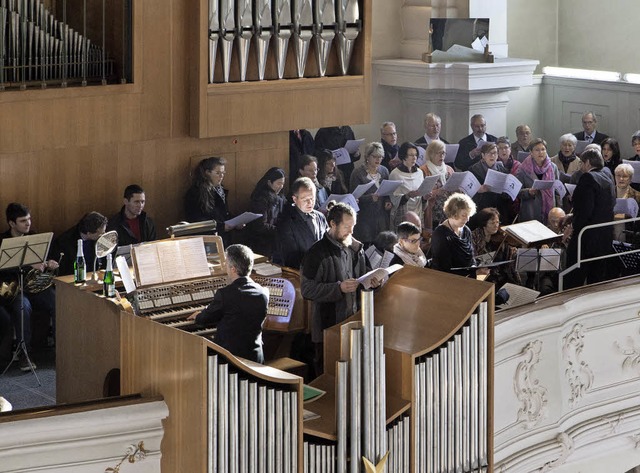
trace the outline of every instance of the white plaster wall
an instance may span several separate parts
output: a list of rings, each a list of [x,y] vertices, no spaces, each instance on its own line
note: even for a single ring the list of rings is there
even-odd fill
[[[513,142],[516,138],[515,129],[519,124],[528,124],[532,129],[534,136],[544,136],[543,122],[544,122],[542,103],[542,89],[541,87],[542,77],[538,75],[534,77],[534,84],[527,87],[523,87],[517,90],[509,92],[509,103],[507,107],[507,135]]]

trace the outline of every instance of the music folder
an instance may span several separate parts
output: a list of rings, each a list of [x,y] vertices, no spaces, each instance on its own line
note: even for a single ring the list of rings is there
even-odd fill
[[[562,238],[562,234],[557,234],[540,222],[536,220],[532,220],[526,222],[518,223],[502,227],[505,232],[516,240],[517,246],[526,247],[536,247],[553,242],[558,241]]]

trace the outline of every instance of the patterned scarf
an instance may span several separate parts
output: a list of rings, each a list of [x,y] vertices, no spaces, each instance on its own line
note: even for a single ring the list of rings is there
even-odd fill
[[[425,267],[427,261],[424,252],[420,249],[418,249],[418,253],[410,253],[405,250],[401,247],[399,243],[396,243],[393,248],[394,254],[401,258],[404,264],[420,267]]]
[[[553,166],[550,159],[547,155],[542,165],[543,166],[538,166],[532,156],[530,154],[522,163],[522,167],[525,171],[531,177],[535,179],[539,176],[541,176],[541,180],[555,180],[555,176],[553,170]],[[554,192],[553,188],[549,189],[541,190],[542,204],[542,222],[545,223],[549,212],[555,205]]]
[[[426,164],[429,171],[430,175],[435,176],[433,175],[438,175],[443,186],[445,185],[447,177],[447,166],[444,162],[439,166],[435,164],[428,159],[427,158]]]

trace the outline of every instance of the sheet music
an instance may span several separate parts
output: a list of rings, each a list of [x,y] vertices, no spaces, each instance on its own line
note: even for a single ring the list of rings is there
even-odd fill
[[[127,262],[125,256],[117,256],[115,260],[119,273],[124,285],[126,293],[130,293],[134,291],[136,287],[134,280]]]
[[[383,254],[381,262],[379,267],[387,269],[395,255],[394,253],[385,250],[384,254]]]
[[[537,179],[533,181],[532,189],[541,190],[552,189],[554,186],[555,181],[551,180],[539,180]]]
[[[404,182],[400,180],[385,180],[381,182],[379,189],[374,193],[380,197],[392,195],[398,187],[400,187]]]
[[[639,208],[638,204],[636,200],[631,198],[617,198],[616,203],[614,207],[614,214],[621,214],[628,215],[633,218],[636,218],[638,213]]]
[[[344,148],[340,148],[335,150],[334,151],[333,149],[332,154],[336,161],[336,165],[342,165],[347,164],[351,162],[351,158],[348,151]]]
[[[433,189],[437,183],[440,179],[440,175],[434,175],[432,176],[428,176],[424,177],[423,181],[417,190],[421,197],[431,193]]]
[[[241,225],[245,225],[250,222],[262,217],[262,214],[258,214],[250,212],[245,212],[238,216],[224,222],[226,224],[232,227],[236,227]]]
[[[449,192],[454,192],[461,191],[472,197],[476,194],[481,185],[475,176],[469,171],[465,171],[463,172],[454,172],[442,188]]]
[[[356,214],[360,210],[355,198],[352,194],[331,194],[323,204],[320,208],[321,211],[326,211],[328,203],[333,200],[337,202],[342,202],[352,207],[356,212]]]
[[[400,264],[396,264],[387,268],[378,268],[369,272],[365,274],[356,280],[366,289],[371,289],[371,280],[374,278],[381,279],[383,284],[388,280],[389,276],[404,266]]]
[[[367,257],[371,268],[375,269],[379,268],[382,260],[382,257],[374,245],[372,245],[364,252]]]
[[[518,151],[517,158],[516,158],[519,162],[523,162],[530,154],[530,152],[526,151]]]
[[[540,222],[536,220],[532,220],[526,222],[505,226],[502,228],[507,232],[514,236],[523,242],[528,244],[551,239],[560,236]]]
[[[160,263],[160,258],[155,245],[153,244],[148,244],[135,247],[133,251],[135,255],[136,269],[137,273],[136,278],[140,286],[159,284],[163,282],[162,270]]]
[[[369,181],[368,183],[359,185],[355,188],[352,194],[355,199],[358,199],[368,191],[375,183],[374,181]]]
[[[623,159],[623,163],[631,165],[633,167],[634,171],[631,182],[634,183],[640,183],[640,161],[624,160]]]
[[[573,196],[573,193],[577,185],[573,184],[566,183],[565,186],[568,192],[571,197]]]
[[[500,288],[506,290],[509,294],[509,300],[498,308],[503,309],[516,307],[528,304],[534,301],[539,296],[540,292],[525,287],[510,283],[506,283]]]
[[[576,144],[576,146],[575,153],[578,155],[582,154],[589,142],[585,140],[578,140]]]
[[[554,183],[553,188],[554,192],[558,193],[559,197],[562,199],[566,195],[567,191],[563,183],[559,180],[555,180]]]
[[[492,188],[492,192],[499,193],[505,193],[510,196],[512,200],[516,199],[521,188],[522,188],[522,184],[515,176],[496,171],[492,169],[489,169],[485,179],[484,184]]]
[[[210,272],[204,243],[202,237],[201,237],[178,240],[180,244],[180,248],[183,265],[188,269],[187,273],[187,277],[192,278],[209,276]]]
[[[446,153],[444,162],[448,164],[454,163],[459,149],[459,144],[447,144],[446,143],[445,148]]]
[[[420,166],[424,165],[426,161],[425,160],[426,150],[420,146],[417,146],[418,154],[418,156],[416,162],[417,165]]]
[[[346,149],[349,154],[356,154],[358,151],[361,144],[364,143],[364,137],[363,139],[351,140],[347,140],[347,141],[344,147]]]

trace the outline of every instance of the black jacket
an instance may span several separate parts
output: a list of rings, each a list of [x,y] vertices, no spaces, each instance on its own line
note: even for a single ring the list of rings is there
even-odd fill
[[[196,323],[200,325],[215,325],[217,329],[215,337],[215,342],[236,356],[263,363],[264,359],[262,347],[262,325],[266,316],[269,298],[267,290],[255,282],[249,277],[239,277],[229,285],[216,291],[213,301],[196,318]]]
[[[295,206],[291,205],[286,208],[280,221],[277,226],[277,249],[273,257],[273,261],[278,264],[296,269],[299,269],[304,255],[318,239]],[[325,217],[319,211],[313,210],[315,217],[321,226],[321,234],[324,234],[328,227]]]
[[[481,160],[481,155],[479,155],[473,160],[468,154],[477,147],[476,139],[472,133],[459,141],[459,147],[454,164],[456,170],[461,171],[465,171]],[[493,135],[486,133],[487,142],[496,142],[498,138]]]
[[[107,231],[115,230],[118,234],[118,245],[121,246],[132,245],[144,242],[156,240],[156,232],[154,223],[147,215],[144,211],[139,215],[139,220],[141,236],[141,240],[138,240],[129,227],[125,215],[124,205],[120,211],[109,219],[107,227]]]
[[[228,198],[222,199],[214,189],[209,189],[209,199],[213,202],[212,210],[207,212],[201,207],[199,199],[199,191],[198,187],[192,185],[188,190],[185,196],[185,213],[187,221],[191,223],[211,220],[215,220],[217,225],[217,234],[223,238],[226,247],[230,244],[228,232],[225,231],[225,221],[232,218],[228,208]],[[224,189],[225,196],[228,196],[228,190]]]
[[[600,145],[607,137],[608,139],[608,135],[601,133],[596,130],[595,136],[593,141],[592,142],[592,143]],[[580,132],[574,133],[574,135],[578,140],[583,141],[584,141],[584,137],[585,135],[584,130]]]

